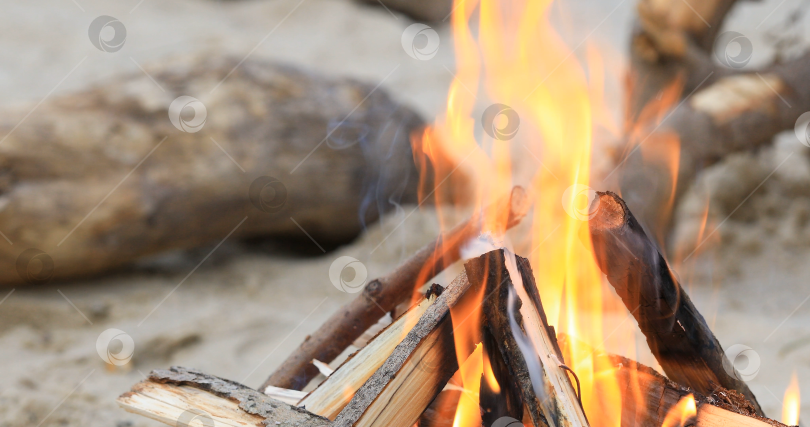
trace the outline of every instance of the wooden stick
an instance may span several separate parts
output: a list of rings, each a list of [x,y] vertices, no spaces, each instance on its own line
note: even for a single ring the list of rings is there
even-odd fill
[[[259,389],[263,389],[270,385],[283,388],[301,390],[319,373],[317,369],[311,362],[312,358],[328,363],[332,361],[366,330],[400,303],[409,299],[414,291],[423,284],[418,281],[421,276],[424,281],[434,276],[456,261],[460,258],[460,247],[471,238],[476,237],[480,233],[479,216],[475,216],[433,242],[422,248],[396,269],[387,275],[371,281],[357,298],[336,312],[315,332],[304,341],[276,370]],[[487,209],[503,208],[503,204],[507,204],[509,209],[508,228],[518,224],[530,207],[527,194],[522,187],[515,186],[509,199]]]
[[[350,402],[336,418],[334,427],[411,427],[458,369],[458,363],[454,341],[450,310],[464,299],[475,297],[478,293],[472,290],[466,274],[462,273],[445,290],[383,364],[356,393]]]
[[[537,292],[533,274],[527,259],[507,254],[502,250],[495,250],[467,262],[464,267],[472,283],[479,283],[486,286],[486,297],[484,303],[485,326],[496,339],[499,352],[509,369],[509,374],[520,390],[523,402],[535,426],[589,426],[588,422],[567,374],[561,367],[562,361],[554,335],[549,333],[549,327]]]
[[[131,391],[123,394],[117,399],[117,403],[125,410],[174,426],[187,426],[195,418],[202,426],[249,426],[266,425],[286,427],[313,427],[328,426],[332,423],[327,419],[269,397],[242,384],[205,374],[197,370],[179,367],[173,367],[168,370],[157,370],[152,372],[148,380],[136,384]]]
[[[742,393],[752,403],[761,416],[762,411],[753,394],[744,382],[729,374],[724,368],[725,355],[722,347],[699,312],[675,278],[657,247],[647,236],[622,199],[612,192],[598,193],[598,198],[594,201],[595,213],[589,224],[596,258],[600,268],[634,317],[646,337],[649,347],[669,378],[692,388],[705,395],[709,395],[719,386]]]
[[[410,331],[432,303],[436,300],[438,294],[432,293],[429,297],[420,302],[382,331],[364,347],[353,355],[345,362],[311,393],[298,403],[309,411],[333,420],[349,402],[357,391],[387,359],[401,341]]]

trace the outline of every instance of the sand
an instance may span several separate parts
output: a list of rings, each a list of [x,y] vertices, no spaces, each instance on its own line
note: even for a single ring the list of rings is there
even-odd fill
[[[407,216],[414,208],[406,206],[351,244],[325,255],[305,256],[275,244],[253,245],[227,242],[206,259],[214,245],[186,253],[169,254],[147,264],[91,280],[0,290],[0,355],[0,426],[155,426],[161,424],[119,410],[114,399],[153,369],[182,364],[257,387],[294,347],[352,295],[337,290],[327,278],[330,264],[341,255],[363,259],[371,277],[386,271],[438,233],[434,214],[429,208]],[[429,61],[417,61],[404,54],[399,37],[410,21],[377,7],[360,6],[345,0],[158,1],[43,0],[4,4],[0,20],[0,86],[2,105],[35,104],[44,98],[80,89],[121,72],[136,72],[163,58],[195,51],[226,52],[275,59],[325,73],[351,76],[376,83],[429,118],[442,111],[454,64],[449,27],[437,27],[442,41],[437,56]],[[693,249],[707,198],[711,203],[707,242],[686,261],[675,266],[693,298],[726,348],[739,344],[751,347],[760,358],[760,371],[749,383],[768,415],[780,419],[782,395],[795,369],[804,385],[810,383],[810,262],[810,167],[808,149],[786,136],[773,148],[733,157],[705,172],[678,211],[677,241],[686,254]],[[605,51],[609,66],[620,72],[634,1],[588,1],[571,3],[559,24],[571,46],[586,40]],[[740,7],[726,27],[748,31],[756,45],[752,65],[769,61],[774,56],[763,34],[793,8],[775,0]],[[116,53],[99,52],[87,39],[87,26],[98,15],[112,15],[127,25],[126,45]],[[135,344],[132,362],[122,368],[105,363],[95,348],[100,333],[113,327],[127,333]],[[619,324],[627,314],[618,313],[607,320]],[[810,392],[804,392],[804,410],[810,410]],[[607,90],[620,94],[619,78]],[[641,351],[634,356],[650,364],[649,355]],[[768,23],[755,31],[765,15]]]

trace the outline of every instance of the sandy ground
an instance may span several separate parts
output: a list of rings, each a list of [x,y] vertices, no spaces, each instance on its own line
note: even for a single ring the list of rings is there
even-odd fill
[[[0,426],[152,426],[160,424],[119,410],[113,400],[152,369],[177,364],[191,366],[256,387],[299,342],[351,296],[335,289],[328,280],[329,265],[341,254],[364,259],[371,276],[385,272],[438,232],[431,210],[408,216],[404,227],[386,237],[413,207],[407,209],[370,228],[358,241],[333,253],[315,257],[292,256],[285,248],[270,244],[259,247],[227,242],[195,270],[214,246],[183,254],[170,254],[147,267],[135,268],[93,280],[0,290]],[[438,53],[431,61],[417,61],[404,54],[399,39],[409,20],[375,7],[362,7],[344,0],[176,1],[130,0],[112,3],[95,0],[43,0],[3,3],[0,18],[0,84],[3,105],[34,104],[47,97],[75,90],[121,72],[139,72],[139,68],[173,55],[200,51],[227,52],[275,59],[333,75],[348,75],[380,83],[397,98],[431,117],[441,111],[454,68],[449,28],[437,26],[442,42]],[[737,156],[706,172],[680,208],[678,237],[689,253],[707,199],[711,201],[708,241],[677,270],[724,346],[749,345],[761,358],[761,369],[750,385],[768,414],[780,418],[782,396],[794,369],[804,384],[810,384],[810,263],[810,166],[806,149],[786,135],[775,147],[758,153]],[[573,2],[560,17],[560,27],[573,47],[586,39],[607,51],[610,63],[621,64],[634,1]],[[773,58],[765,33],[787,15],[793,7],[776,0],[745,6],[735,12],[726,27],[749,33],[755,46],[753,65]],[[87,26],[97,15],[114,15],[127,26],[126,45],[116,53],[101,53],[88,42]],[[110,369],[95,350],[98,335],[113,327],[133,337],[136,352],[127,368]],[[810,25],[799,25],[798,34],[806,40]],[[810,411],[810,391],[806,391],[803,410]],[[385,244],[370,257],[369,252],[385,239]],[[615,315],[608,321],[620,323],[625,315]],[[648,363],[649,354],[636,356]]]

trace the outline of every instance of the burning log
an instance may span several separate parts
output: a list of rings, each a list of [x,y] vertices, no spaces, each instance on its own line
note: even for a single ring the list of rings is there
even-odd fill
[[[314,358],[328,363],[336,358],[370,327],[399,304],[410,299],[415,291],[421,284],[419,279],[426,280],[438,274],[451,264],[459,260],[461,245],[480,233],[480,217],[476,215],[418,251],[396,269],[387,275],[371,281],[359,296],[335,313],[316,331],[305,340],[276,370],[261,387],[274,386],[283,388],[301,390],[318,374],[318,370],[311,362]],[[525,215],[529,208],[528,196],[523,188],[517,186],[512,189],[510,200],[502,203],[508,204],[509,212],[508,227],[514,227]],[[501,204],[487,209],[504,208]]]
[[[739,393],[721,388],[716,389],[713,394],[705,396],[688,387],[679,384],[665,377],[652,368],[622,356],[596,351],[579,341],[577,348],[579,352],[587,352],[594,358],[596,366],[612,366],[611,374],[616,380],[622,403],[621,427],[661,427],[666,417],[681,400],[692,395],[696,402],[696,409],[697,426],[703,427],[740,426],[752,427],[783,426],[782,423],[759,416],[751,403]],[[558,334],[558,341],[565,354],[569,351],[572,338],[564,334]],[[596,396],[611,391],[600,388],[605,384],[598,381],[594,383]],[[603,373],[597,372],[597,376]]]
[[[510,372],[510,368],[502,355],[498,343],[498,339],[491,331],[489,327],[482,325],[482,337],[484,369],[479,388],[479,403],[483,426],[490,427],[499,419],[503,417],[508,417],[519,420],[523,419],[524,411],[523,400],[521,394],[521,388],[513,386],[512,376]]]
[[[357,391],[389,357],[400,342],[408,333],[441,293],[443,289],[439,285],[435,285],[423,301],[413,307],[382,331],[365,346],[354,354],[337,369],[311,393],[301,400],[298,405],[306,408],[310,411],[321,415],[333,420],[349,402]]]
[[[469,261],[464,265],[471,283],[479,283],[486,288],[483,309],[485,318],[483,325],[496,342],[496,346],[484,344],[490,360],[503,359],[507,368],[507,373],[500,369],[501,377],[499,383],[502,388],[517,387],[517,392],[535,426],[589,426],[586,417],[566,371],[562,368],[564,364],[553,331],[548,325],[528,260],[509,254],[502,250],[496,250]],[[514,414],[516,410],[507,412]]]
[[[334,427],[363,427],[367,426],[384,427],[411,427],[458,369],[458,365],[450,309],[476,295],[466,274],[462,272],[444,291],[428,309],[383,364],[355,394],[349,403],[335,419]]]
[[[174,426],[188,426],[194,418],[203,426],[224,425],[250,426],[269,425],[292,427],[314,427],[327,426],[331,424],[329,420],[302,409],[271,398],[242,384],[205,374],[193,369],[173,367],[168,370],[154,370],[148,379],[137,384],[130,391],[123,394],[117,399],[117,403],[126,411],[141,415]]]
[[[408,134],[424,125],[418,116],[372,86],[345,79],[330,79],[266,61],[208,55],[190,60],[171,61],[148,71],[152,77],[140,72],[76,94],[44,101],[35,115],[29,107],[0,113],[0,170],[0,232],[12,245],[0,244],[0,285],[84,277],[97,274],[162,251],[197,247],[224,239],[272,236],[307,240],[298,225],[323,244],[349,241],[362,231],[361,210],[364,184],[374,185],[378,194],[401,196],[400,203],[417,202],[417,180]],[[44,266],[39,274],[26,274],[27,251],[37,247],[48,252],[37,257]],[[375,207],[364,218],[371,221],[379,215]],[[187,123],[184,114],[193,108],[196,113]]]
[[[711,395],[719,386],[742,393],[751,403],[759,415],[763,414],[755,397],[745,383],[724,370],[724,363],[729,366],[722,347],[689,297],[681,287],[654,243],[647,236],[622,199],[612,192],[600,193],[594,202],[595,210],[589,225],[597,263],[638,323],[647,340],[649,347],[669,378],[676,382],[686,385],[705,395]]]

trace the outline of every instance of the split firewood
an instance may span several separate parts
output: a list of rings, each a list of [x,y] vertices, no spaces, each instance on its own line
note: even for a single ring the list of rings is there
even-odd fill
[[[621,427],[661,427],[667,414],[673,409],[680,400],[692,395],[696,401],[697,411],[697,426],[703,427],[740,426],[750,427],[783,426],[783,424],[771,419],[761,417],[751,403],[738,392],[719,388],[709,395],[703,395],[690,388],[675,382],[660,374],[654,369],[622,356],[594,350],[579,341],[577,351],[586,353],[595,360],[594,366],[612,366],[610,372],[596,372],[595,376],[611,375],[616,381],[622,402]],[[596,381],[594,394],[610,393],[615,383]],[[564,334],[558,334],[558,341],[566,355],[570,349],[572,338]]]
[[[0,284],[35,283],[97,274],[159,252],[196,247],[230,238],[271,236],[309,240],[301,228],[323,246],[349,241],[359,234],[364,223],[378,218],[378,203],[371,203],[368,211],[361,210],[366,193],[404,203],[417,202],[418,175],[411,152],[409,134],[424,125],[415,113],[391,100],[384,90],[348,79],[332,79],[262,60],[209,56],[172,62],[119,78],[83,92],[46,100],[29,117],[30,107],[0,113],[0,234]]]
[[[417,427],[453,427],[458,405],[465,391],[461,390],[450,390],[446,389],[442,391],[420,417]]]
[[[459,368],[453,333],[453,324],[450,314],[452,308],[480,294],[468,280],[466,274],[462,272],[444,291],[428,309],[383,364],[355,394],[349,403],[335,419],[334,427],[411,427]]]
[[[507,253],[503,250],[495,250],[467,262],[464,267],[472,284],[480,283],[486,290],[483,304],[484,326],[497,342],[497,348],[488,348],[490,360],[502,357],[508,369],[509,380],[500,382],[500,387],[516,387],[534,426],[589,426],[584,412],[566,371],[561,367],[564,363],[554,334],[550,330],[528,260]],[[523,416],[513,417],[519,419]]]
[[[612,192],[600,193],[593,203],[594,216],[589,225],[594,251],[598,265],[636,320],[652,352],[668,377],[674,381],[688,386],[705,395],[710,395],[719,386],[739,392],[746,397],[762,416],[762,411],[755,397],[745,383],[726,370],[724,366],[731,366],[727,360],[722,347],[704,319],[680,285],[653,241],[648,237],[623,200]]]
[[[626,150],[616,153],[615,162],[621,169],[619,183],[623,197],[639,219],[663,243],[671,224],[670,210],[690,187],[699,172],[733,153],[752,150],[770,143],[778,133],[793,128],[799,116],[810,109],[810,87],[805,77],[810,67],[810,52],[793,59],[777,62],[759,69],[742,69],[750,58],[750,40],[740,33],[735,42],[741,46],[738,58],[728,54],[730,40],[718,40],[718,30],[737,0],[710,0],[688,4],[680,0],[640,0],[638,4],[638,23],[631,39],[631,69],[627,79],[628,105],[626,113]],[[715,54],[726,59],[719,65],[714,59]],[[655,160],[662,153],[667,153],[668,160]]]
[[[173,367],[168,370],[154,370],[148,379],[135,385],[132,390],[121,395],[117,400],[118,405],[127,411],[140,415],[174,426],[190,426],[193,419],[198,421],[192,425],[201,425],[208,426],[219,425],[251,427],[261,425],[288,427],[315,427],[328,426],[332,423],[327,419],[297,407],[289,405],[241,384],[209,375],[193,369],[178,367]]]
[[[482,326],[482,337],[484,368],[479,389],[479,404],[483,427],[491,427],[498,420],[504,417],[508,417],[519,420],[523,419],[524,407],[520,387],[515,387],[509,367],[501,354],[498,343],[498,338],[491,332],[490,328]],[[485,322],[489,320],[485,318]]]
[[[302,406],[313,412],[333,420],[349,402],[360,387],[379,369],[392,353],[397,346],[441,293],[431,292],[426,298],[403,315],[382,331],[364,347],[352,355],[312,392],[299,402],[297,406]]]
[[[319,373],[310,360],[316,359],[329,363],[337,357],[370,327],[399,304],[410,300],[415,292],[427,281],[460,259],[460,249],[463,244],[480,233],[480,217],[478,214],[419,250],[400,266],[387,275],[371,281],[355,299],[332,315],[319,329],[312,334],[290,355],[262,385],[262,389],[270,385],[283,388],[301,390]],[[522,187],[515,186],[509,199],[497,203],[486,209],[503,209],[505,205],[509,208],[508,227],[512,227],[521,221],[530,207],[528,196]]]

